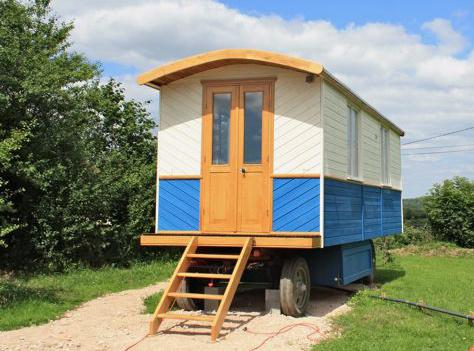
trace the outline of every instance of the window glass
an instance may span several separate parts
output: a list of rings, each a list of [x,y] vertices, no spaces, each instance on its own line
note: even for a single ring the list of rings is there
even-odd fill
[[[244,95],[244,164],[260,164],[262,157],[262,116],[263,96],[263,92],[246,92]]]
[[[229,160],[230,134],[230,123],[231,101],[231,94],[228,93],[213,94],[213,125],[212,148],[212,163],[217,165],[228,164]]]
[[[359,163],[358,156],[359,158],[358,147],[358,132],[358,114],[356,110],[350,107],[349,106],[348,117],[348,171],[348,175],[352,177],[359,177]]]
[[[390,184],[390,179],[389,158],[389,130],[385,128],[381,127],[381,180],[383,184]]]

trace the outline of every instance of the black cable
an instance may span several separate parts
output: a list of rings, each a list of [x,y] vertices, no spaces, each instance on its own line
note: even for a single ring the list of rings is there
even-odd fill
[[[419,303],[412,302],[404,299],[393,298],[377,295],[368,295],[369,297],[388,301],[393,302],[402,303],[417,307],[421,309],[425,309],[435,311],[441,313],[447,314],[456,317],[466,319],[468,320],[469,325],[474,326],[474,314],[468,315],[462,314],[458,312],[451,311],[444,309]],[[352,290],[345,288],[341,287],[327,286],[329,288],[346,292],[346,293],[355,294],[358,290]]]
[[[450,135],[468,130],[473,129],[474,129],[474,126],[473,126],[454,131],[441,134],[437,135],[422,139],[415,140],[410,142],[404,143],[401,145],[407,145],[420,142],[429,140],[444,136]]]
[[[382,296],[374,295],[369,295],[369,297],[374,298],[380,299],[393,302],[401,303],[417,307],[423,309],[431,310],[434,311],[450,315],[456,317],[460,318],[467,319],[471,325],[474,321],[474,315],[467,315],[439,308],[419,303],[412,302],[407,300]]]

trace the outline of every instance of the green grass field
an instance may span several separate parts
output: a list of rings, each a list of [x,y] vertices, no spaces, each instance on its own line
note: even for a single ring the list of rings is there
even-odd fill
[[[61,317],[64,312],[78,306],[84,302],[105,294],[130,289],[142,287],[164,280],[171,274],[176,262],[171,261],[157,261],[150,263],[139,263],[125,269],[115,268],[105,268],[97,270],[85,269],[64,274],[50,275],[40,275],[27,278],[0,278],[0,330],[10,330],[29,325],[43,323]]]
[[[400,304],[382,301],[371,298],[367,295],[385,293],[386,296],[405,299],[467,314],[474,310],[474,255],[465,255],[458,257],[445,257],[409,255],[394,257],[394,262],[385,265],[379,264],[377,274],[377,283],[381,284],[380,288],[374,291],[365,291],[353,297],[350,302],[353,308],[351,312],[337,318],[335,322],[341,333],[340,337],[333,338],[314,346],[313,350],[324,351],[362,350],[366,351],[377,350],[397,351],[414,350],[467,350],[470,345],[474,344],[474,327],[469,326],[466,320],[462,320],[434,312],[423,312],[416,308]]]
[[[377,280],[380,288],[374,291],[367,291],[359,293],[350,300],[352,311],[337,318],[335,323],[341,335],[314,346],[314,350],[326,351],[341,350],[390,350],[466,350],[474,341],[474,327],[469,327],[467,321],[435,313],[426,313],[408,306],[372,299],[367,295],[384,293],[388,296],[402,298],[468,314],[474,307],[474,254],[467,252],[455,252],[451,250],[434,250],[431,246],[428,250],[408,250],[407,255],[395,255],[393,264],[378,264]],[[158,261],[150,263],[137,264],[127,269],[107,268],[96,270],[85,269],[65,274],[51,275],[42,275],[26,278],[0,278],[0,330],[8,330],[30,325],[43,323],[61,316],[64,312],[73,308],[86,301],[107,293],[145,286],[166,279],[173,271],[174,261]],[[156,293],[144,300],[144,313],[152,313],[162,293]]]

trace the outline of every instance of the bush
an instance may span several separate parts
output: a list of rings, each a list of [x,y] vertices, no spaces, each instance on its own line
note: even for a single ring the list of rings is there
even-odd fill
[[[435,184],[426,198],[424,202],[424,206],[427,213],[429,224],[433,234],[437,239],[457,243],[460,247],[474,248],[474,182],[464,177],[455,177],[451,180],[446,180],[440,184]]]
[[[433,236],[428,227],[416,227],[409,225],[405,225],[403,234],[399,235],[393,236],[393,246],[399,247],[409,245],[417,245],[427,243],[433,241]]]
[[[389,236],[376,238],[374,241],[375,248],[380,252],[385,263],[390,262],[392,259],[390,252],[390,250],[404,247],[410,245],[421,245],[429,243],[433,241],[433,236],[429,229],[426,226],[422,227],[417,227],[410,225],[405,224],[403,233],[399,235]]]

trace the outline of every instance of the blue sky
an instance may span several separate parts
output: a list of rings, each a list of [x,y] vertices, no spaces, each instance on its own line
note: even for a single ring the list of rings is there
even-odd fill
[[[321,62],[335,75],[406,131],[405,142],[474,125],[474,50],[474,1],[269,1],[259,0],[227,1],[203,0],[199,1],[179,0],[86,0],[76,2],[53,0],[53,7],[58,14],[75,22],[73,37],[73,49],[83,52],[93,61],[101,61],[105,78],[110,76],[122,82],[129,96],[141,100],[153,100],[150,111],[157,119],[158,104],[156,91],[137,86],[134,80],[138,73],[163,63],[208,50],[230,47],[247,47],[277,51]],[[422,196],[435,182],[457,175],[474,178],[474,150],[456,153],[403,156],[404,197]],[[410,148],[474,144],[474,129],[465,132],[409,146]],[[414,149],[403,153],[417,153],[444,150],[468,150],[474,147],[461,147],[446,149]]]

